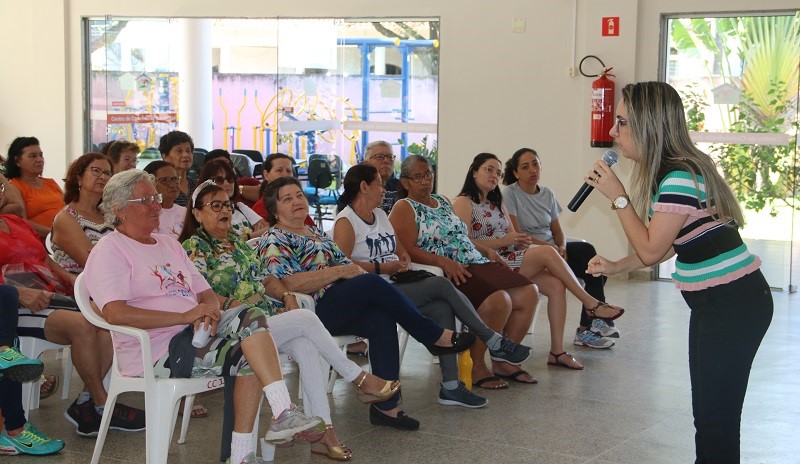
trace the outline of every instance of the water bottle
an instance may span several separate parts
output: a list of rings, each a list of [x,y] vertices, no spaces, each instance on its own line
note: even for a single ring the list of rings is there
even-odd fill
[[[192,345],[196,348],[202,348],[207,344],[210,337],[211,329],[211,324],[206,325],[206,322],[201,322],[200,326],[194,333],[192,341]]]
[[[459,380],[463,382],[468,390],[472,390],[472,374],[473,362],[471,358],[470,351],[466,350],[459,354],[458,363],[458,376]]]

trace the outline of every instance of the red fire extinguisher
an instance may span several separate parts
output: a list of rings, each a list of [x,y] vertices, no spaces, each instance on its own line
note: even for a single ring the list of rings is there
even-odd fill
[[[590,147],[613,147],[613,140],[609,133],[614,123],[614,119],[615,105],[614,101],[615,89],[615,83],[607,77],[614,77],[614,75],[609,73],[614,68],[605,68],[601,73],[599,78],[592,82],[591,119],[591,130]]]

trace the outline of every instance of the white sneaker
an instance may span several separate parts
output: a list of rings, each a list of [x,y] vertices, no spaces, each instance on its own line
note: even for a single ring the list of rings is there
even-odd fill
[[[576,329],[576,333],[573,345],[584,346],[597,349],[604,349],[612,347],[614,345],[614,341],[599,336],[589,329],[582,331],[580,329]]]
[[[591,325],[590,330],[595,333],[604,338],[620,338],[620,333],[616,326],[611,325],[601,319],[594,319]]]

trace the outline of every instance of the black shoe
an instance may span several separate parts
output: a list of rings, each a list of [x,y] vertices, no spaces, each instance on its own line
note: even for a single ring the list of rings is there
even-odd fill
[[[146,424],[145,417],[145,413],[143,410],[130,407],[120,403],[117,403],[114,408],[112,416],[110,421],[109,428],[114,430],[128,432],[136,432],[144,430]]]
[[[81,404],[77,404],[77,398],[64,414],[65,418],[76,427],[76,433],[81,436],[88,437],[93,437],[97,436],[99,429],[101,420],[101,416],[97,412],[92,398]]]
[[[391,417],[383,413],[374,406],[376,405],[370,405],[370,422],[374,425],[381,425],[403,430],[419,430],[420,422],[406,415],[403,411],[399,411],[397,417]]]
[[[430,353],[436,356],[459,353],[464,351],[470,348],[476,340],[476,336],[471,333],[461,333],[453,332],[451,339],[452,346],[448,347],[444,347],[433,345],[426,347]]]

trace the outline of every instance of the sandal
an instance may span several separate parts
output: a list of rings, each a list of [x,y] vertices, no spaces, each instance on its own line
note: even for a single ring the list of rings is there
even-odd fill
[[[360,379],[356,385],[356,393],[359,400],[365,404],[369,404],[386,401],[396,395],[400,389],[401,385],[399,381],[394,381],[386,380],[382,389],[378,392],[373,394],[367,393],[360,388],[369,374],[367,372],[363,372]]]
[[[591,308],[584,308],[584,310],[590,319],[600,319],[606,322],[610,322],[614,320],[619,318],[626,311],[622,308],[616,307],[600,300],[595,307]],[[619,309],[619,313],[612,317],[601,317],[596,315],[596,310],[602,307],[606,307],[615,308]]]
[[[311,444],[311,453],[327,457],[328,459],[336,461],[347,461],[352,459],[353,453],[346,445],[342,444],[331,446],[319,441]],[[325,430],[332,429],[332,425],[327,425]]]
[[[207,418],[209,414],[207,409],[203,406],[198,404],[194,404],[191,411],[191,419],[203,418]],[[183,415],[183,407],[178,408],[178,415],[181,416]]]
[[[528,381],[520,380],[519,377],[526,375],[531,375],[530,373],[522,369],[516,371],[509,374],[500,374],[494,371],[494,374],[497,378],[509,381],[514,381],[518,383],[529,384],[538,384],[538,380],[534,379],[532,381]]]
[[[491,390],[508,389],[509,387],[508,383],[503,381],[503,383],[503,384],[493,387],[487,386],[483,386],[489,382],[498,382],[502,381],[501,379],[496,376],[488,376],[473,382],[473,385],[482,388]]]
[[[563,367],[568,369],[577,370],[583,370],[584,368],[583,366],[577,367],[572,366],[560,360],[561,356],[566,356],[570,358],[574,362],[579,364],[577,360],[569,353],[563,351],[558,354],[552,352],[548,353],[555,358],[555,361],[551,361],[548,359],[547,365],[552,366]]]
[[[48,398],[53,395],[58,388],[59,384],[59,377],[56,375],[41,375],[40,396],[40,400]]]

